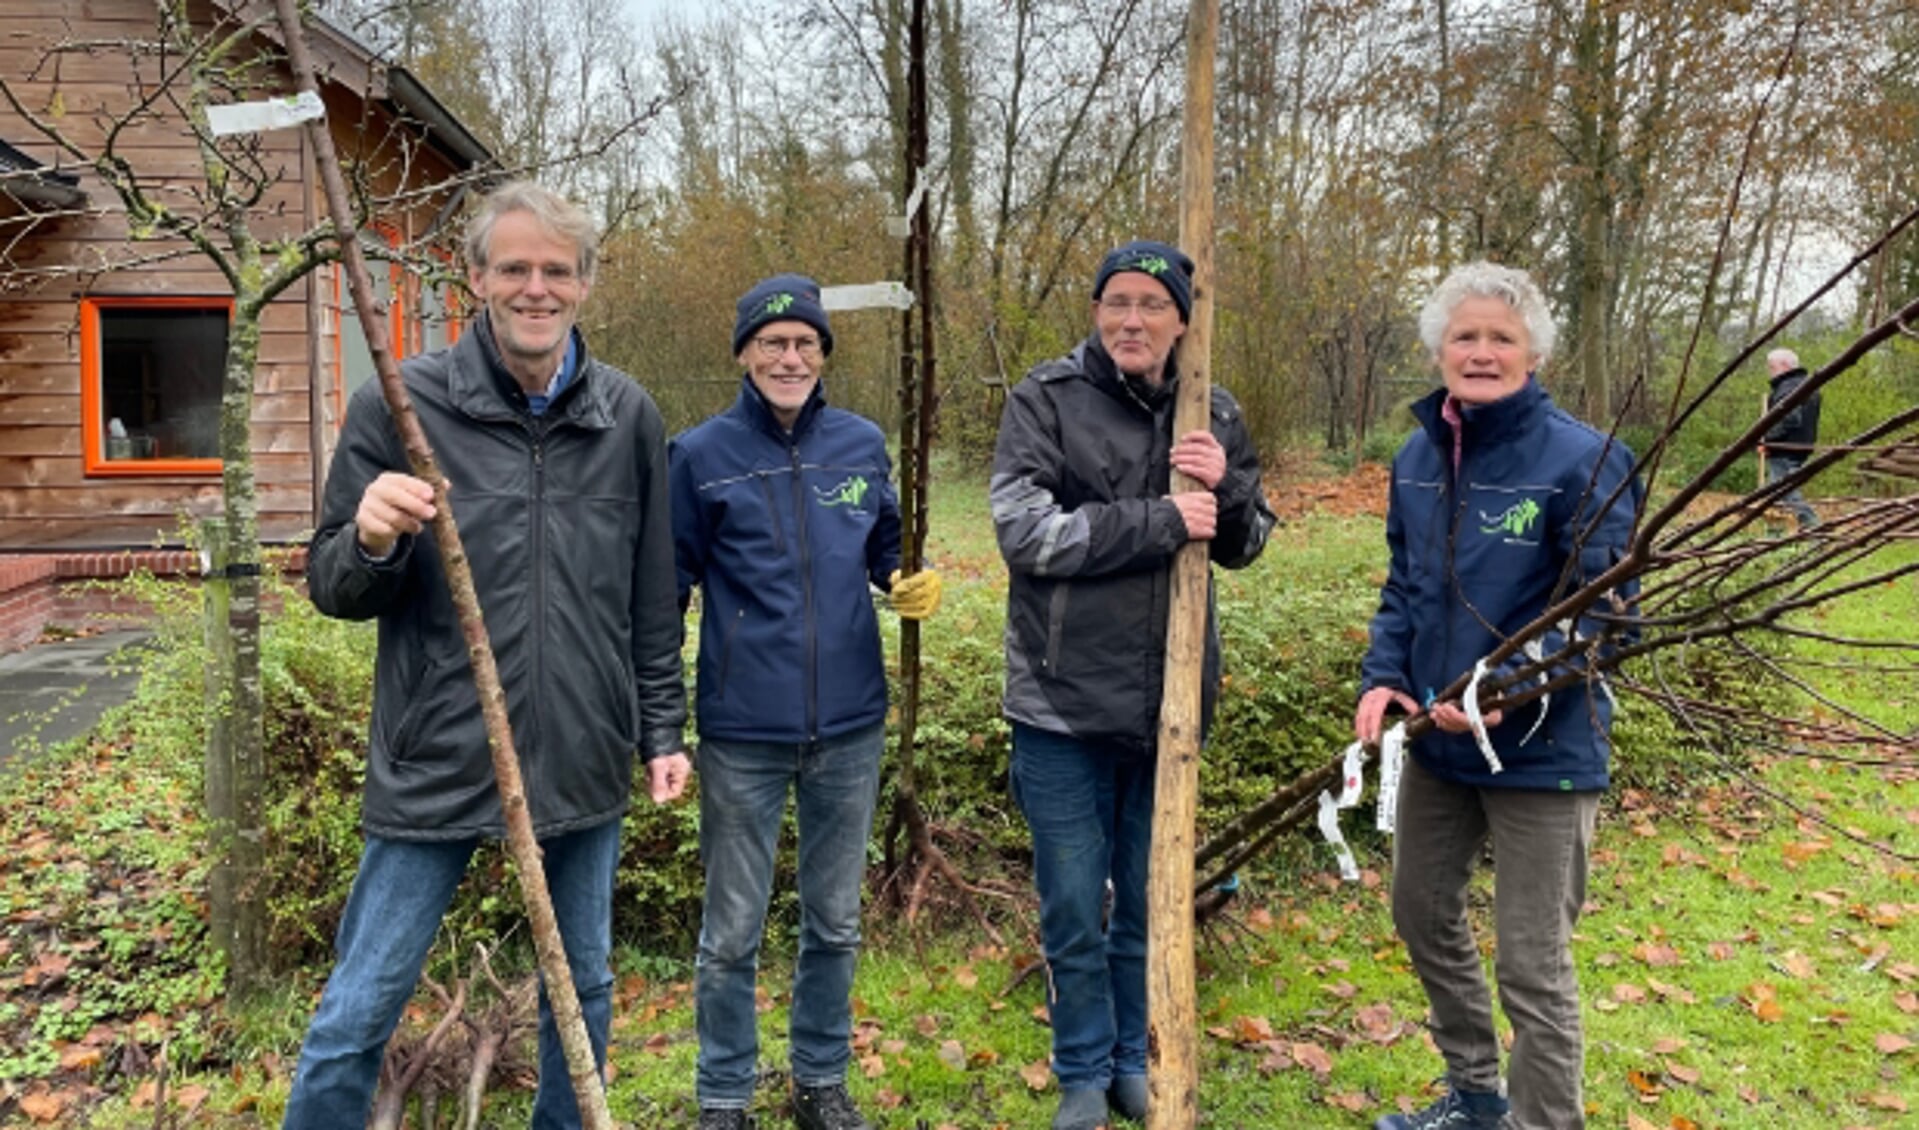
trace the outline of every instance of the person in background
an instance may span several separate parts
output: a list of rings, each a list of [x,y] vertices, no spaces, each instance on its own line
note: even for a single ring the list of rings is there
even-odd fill
[[[592,284],[596,255],[594,223],[580,208],[541,186],[515,181],[489,195],[469,225],[465,249],[480,314],[455,346],[407,361],[402,373],[414,408],[448,482],[506,698],[532,822],[565,949],[596,1059],[603,1068],[611,1010],[611,898],[637,750],[656,803],[678,797],[691,769],[682,743],[685,714],[662,418],[648,394],[628,376],[590,357],[575,320]],[[413,476],[377,382],[367,382],[352,395],[310,549],[307,577],[312,601],[326,615],[379,622],[374,697],[362,814],[366,845],[337,936],[338,959],[303,1044],[284,1124],[287,1130],[341,1130],[365,1125],[387,1043],[414,988],[445,911],[480,840],[504,835],[504,823],[475,683],[436,542],[418,536],[435,511],[432,487]],[[539,1080],[531,1124],[534,1130],[562,1130],[582,1123],[544,988],[539,1005]]]
[[[1258,456],[1233,396],[1212,386],[1209,428],[1173,435],[1178,345],[1191,316],[1192,262],[1166,243],[1135,240],[1106,254],[1091,287],[1093,331],[1071,354],[1037,367],[1010,392],[999,431],[989,491],[997,539],[1010,574],[1003,709],[1012,726],[1011,788],[1033,834],[1035,875],[1048,971],[1053,1069],[1062,1091],[1053,1130],[1095,1130],[1113,1113],[1139,1122],[1146,1112],[1146,899],[1172,560],[1186,542],[1205,541],[1214,564],[1242,568],[1258,558],[1276,521],[1264,498]],[[1220,649],[1209,591],[1204,700],[1208,718],[1217,687]],[[1190,476],[1206,489],[1169,494],[1174,470]],[[1109,882],[1113,893],[1110,924],[1101,920]]]
[[[1816,444],[1820,413],[1820,390],[1814,390],[1808,398],[1788,412],[1766,432],[1761,447],[1767,483],[1776,482],[1797,472],[1812,453]],[[1769,376],[1769,389],[1766,406],[1768,412],[1805,382],[1809,375],[1793,351],[1781,348],[1770,351],[1766,359]],[[1776,501],[1794,517],[1799,530],[1809,529],[1818,523],[1817,513],[1804,497],[1799,486],[1794,486]]]
[[[815,281],[785,273],[761,281],[739,299],[731,348],[745,374],[735,406],[674,438],[670,455],[678,592],[683,608],[696,585],[702,592],[697,701],[704,901],[696,970],[699,1130],[744,1130],[756,1080],[758,1043],[755,984],[778,842],[789,793],[796,795],[800,934],[792,988],[790,1043],[793,1120],[803,1130],[870,1130],[844,1085],[850,1058],[851,992],[860,937],[861,895],[878,786],[889,692],[871,586],[887,591],[901,617],[925,620],[939,604],[940,577],[929,569],[901,576],[901,518],[882,431],[874,423],[826,404],[821,376],[834,341]]]
[[[1429,1031],[1445,1062],[1448,1091],[1422,1111],[1379,1118],[1374,1130],[1566,1130],[1584,1126],[1582,1033],[1571,937],[1584,900],[1596,811],[1609,778],[1611,698],[1590,680],[1484,721],[1493,755],[1482,752],[1460,703],[1435,697],[1505,640],[1545,612],[1564,573],[1577,585],[1599,576],[1627,551],[1641,500],[1629,450],[1556,407],[1534,375],[1550,354],[1556,329],[1538,288],[1523,271],[1479,261],[1453,271],[1419,312],[1419,331],[1444,385],[1412,407],[1420,425],[1394,459],[1387,522],[1390,568],[1371,627],[1354,727],[1361,742],[1378,742],[1388,709],[1430,713],[1434,727],[1411,744],[1398,793],[1392,886],[1393,918],[1432,1007]],[[1513,1032],[1506,1093],[1500,1087],[1500,1045],[1478,946],[1467,916],[1467,887],[1488,838],[1494,847],[1496,983]],[[1556,630],[1542,642],[1550,656],[1567,643]],[[1590,616],[1574,629],[1584,638],[1602,631]]]

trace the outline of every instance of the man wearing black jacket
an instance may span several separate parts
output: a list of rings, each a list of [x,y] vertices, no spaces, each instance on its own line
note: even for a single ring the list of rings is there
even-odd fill
[[[993,521],[1010,577],[1003,709],[1013,727],[1012,787],[1032,831],[1047,966],[1054,1067],[1062,1095],[1053,1130],[1095,1130],[1113,1113],[1143,1120],[1146,1103],[1145,905],[1171,564],[1187,541],[1207,541],[1212,561],[1233,569],[1258,557],[1276,520],[1264,500],[1257,454],[1234,398],[1216,385],[1211,390],[1211,428],[1173,435],[1177,345],[1190,319],[1192,262],[1164,242],[1135,241],[1108,253],[1091,289],[1095,331],[1066,357],[1040,365],[1012,390],[1002,418],[990,486]],[[1219,670],[1218,635],[1209,604],[1204,694],[1209,714]],[[1169,494],[1174,469],[1194,477],[1206,490]],[[1114,893],[1110,924],[1102,928],[1102,902],[1109,883]]]
[[[591,358],[574,322],[595,268],[594,222],[577,206],[524,181],[489,195],[467,230],[468,281],[484,308],[455,346],[408,361],[402,372],[414,407],[445,473],[497,661],[549,890],[596,1058],[603,1064],[611,1011],[611,901],[636,751],[656,803],[677,797],[689,773],[663,419],[648,395],[626,375]],[[479,841],[503,835],[503,818],[472,674],[436,543],[418,536],[435,511],[432,488],[412,475],[377,382],[367,382],[350,401],[309,555],[308,582],[315,606],[332,617],[378,620],[379,642],[362,818],[366,846],[337,935],[338,960],[306,1037],[283,1125],[289,1130],[338,1130],[365,1125],[386,1043],[410,997],[445,910]],[[582,1124],[545,992],[539,1007],[539,1083],[530,1124],[537,1130],[569,1130]]]
[[[1767,482],[1771,483],[1796,472],[1811,454],[1816,443],[1820,411],[1820,392],[1816,390],[1769,429],[1762,443]],[[1792,350],[1781,348],[1770,352],[1766,359],[1771,382],[1766,406],[1769,411],[1800,386],[1809,376]],[[1799,487],[1795,486],[1776,501],[1792,513],[1801,531],[1817,524],[1817,514],[1803,496]]]

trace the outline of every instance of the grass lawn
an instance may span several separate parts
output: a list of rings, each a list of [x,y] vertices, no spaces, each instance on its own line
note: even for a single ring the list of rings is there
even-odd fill
[[[1587,908],[1576,943],[1588,1043],[1587,1102],[1592,1127],[1899,1127],[1919,1124],[1919,869],[1833,830],[1919,856],[1919,773],[1877,766],[1793,759],[1758,766],[1757,783],[1791,797],[1821,818],[1794,815],[1736,777],[1620,786],[1602,812]],[[157,1126],[156,1097],[183,1126],[276,1126],[314,983],[291,981],[283,999],[233,1024],[208,1009],[218,983],[192,961],[162,968],[178,1013],[124,1017],[87,956],[115,949],[177,961],[163,940],[179,923],[111,920],[98,910],[102,880],[176,892],[170,905],[194,912],[195,860],[172,830],[193,826],[176,768],[142,763],[136,746],[102,745],[46,759],[0,785],[0,1029],[17,1034],[20,1046],[0,1048],[0,1126]],[[1364,870],[1361,882],[1339,883],[1318,841],[1294,836],[1251,875],[1229,916],[1202,936],[1202,1124],[1212,1128],[1363,1127],[1385,1112],[1423,1105],[1442,1066],[1423,1031],[1424,1000],[1391,927],[1385,882],[1390,845],[1371,831],[1370,801],[1344,820]],[[1034,909],[1029,899],[992,900],[1004,946],[949,910],[911,930],[891,915],[871,913],[856,993],[853,1090],[881,1127],[930,1130],[1044,1127],[1054,1105]],[[688,954],[636,944],[621,951],[612,1057],[614,1114],[645,1130],[691,1125],[695,1052]],[[1384,570],[1378,518],[1320,513],[1291,521],[1255,568],[1221,579],[1222,607],[1247,607],[1299,588],[1332,593],[1328,615],[1350,616]],[[947,578],[947,606],[926,632],[929,663],[998,647],[1003,583],[980,485],[938,483],[932,555]],[[774,923],[762,983],[762,1085],[754,1106],[763,1126],[784,1125],[785,1012],[793,923]],[[1843,651],[1808,644],[1806,654],[1842,665],[1821,669],[1824,692],[1904,733],[1919,723],[1919,679],[1907,672],[1856,673]],[[1836,634],[1910,635],[1919,606],[1910,581],[1871,591],[1823,615]],[[155,1096],[155,1053],[163,1039],[220,1069],[171,1074],[165,1097]],[[525,1126],[526,1091],[508,1087],[491,1097],[484,1125]],[[1344,717],[1351,703],[1342,696],[1320,708]],[[1475,912],[1489,912],[1489,888],[1480,886]]]

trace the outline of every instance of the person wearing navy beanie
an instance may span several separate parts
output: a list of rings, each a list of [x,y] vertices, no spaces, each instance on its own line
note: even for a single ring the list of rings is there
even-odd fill
[[[1135,240],[1114,248],[1104,257],[1096,274],[1092,297],[1096,303],[1103,295],[1112,276],[1119,272],[1132,271],[1146,274],[1166,288],[1178,312],[1180,322],[1187,325],[1191,319],[1191,290],[1194,265],[1190,258],[1173,246],[1154,240]]]
[[[822,355],[830,355],[834,345],[827,314],[823,306],[819,284],[804,275],[787,273],[769,277],[756,284],[738,300],[735,326],[732,338],[733,353],[737,355],[760,328],[775,321],[794,320],[807,324],[819,333]]]
[[[1031,832],[1047,977],[1053,1072],[1061,1092],[1050,1130],[1097,1130],[1119,1120],[1144,1121],[1147,1105],[1146,900],[1171,563],[1184,544],[1203,542],[1211,562],[1229,570],[1249,565],[1261,552],[1276,521],[1264,498],[1256,447],[1235,400],[1217,383],[1210,388],[1209,426],[1176,433],[1177,350],[1191,315],[1193,262],[1168,243],[1139,239],[1106,253],[1093,280],[1089,335],[1066,356],[1039,364],[1007,394],[988,490],[997,539],[1009,573],[1002,710],[1012,728],[1010,772],[1013,796]],[[1201,732],[1217,696],[1220,648],[1209,583]],[[1171,492],[1175,470],[1205,489]]]
[[[735,405],[674,438],[668,454],[679,600],[688,608],[694,586],[702,592],[697,688],[701,852],[705,882],[695,973],[697,1130],[746,1130],[760,1075],[757,976],[779,840],[789,802],[796,811],[800,921],[792,976],[787,1047],[793,1121],[798,1130],[873,1130],[846,1087],[852,1028],[851,995],[861,934],[861,897],[885,740],[889,688],[873,589],[884,591],[901,619],[926,619],[941,595],[938,572],[903,562],[901,517],[883,431],[870,420],[827,404],[822,377],[833,342],[819,284],[800,274],[780,274],[757,283],[739,299],[731,346],[743,378]]]

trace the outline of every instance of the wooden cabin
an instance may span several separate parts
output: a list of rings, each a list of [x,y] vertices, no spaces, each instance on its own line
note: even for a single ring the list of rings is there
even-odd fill
[[[0,554],[65,554],[177,544],[183,521],[220,510],[219,397],[232,289],[210,260],[184,241],[132,239],[123,201],[107,182],[0,97]],[[0,72],[26,110],[90,155],[108,142],[167,208],[190,210],[207,183],[199,142],[174,95],[181,53],[156,47],[161,39],[153,0],[0,0]],[[384,60],[343,28],[309,24],[308,44],[323,72],[322,95],[334,144],[379,199],[405,192],[406,205],[378,214],[363,240],[451,265],[466,188],[451,183],[490,164],[487,150],[405,69]],[[327,264],[280,294],[265,311],[252,412],[252,445],[263,541],[298,541],[311,527],[347,395],[373,371],[339,268]],[[319,226],[327,212],[304,129],[293,127],[252,134],[252,151],[232,165],[262,184],[247,221],[258,239],[295,235]],[[459,333],[456,298],[432,273],[376,262],[375,274],[400,356],[439,347]],[[296,89],[279,49],[270,5],[227,0],[189,0],[188,14],[194,33],[245,31],[243,56],[263,62],[242,102],[288,95]]]

